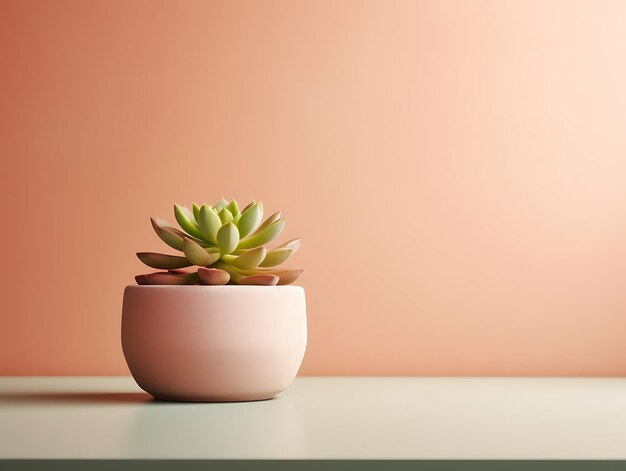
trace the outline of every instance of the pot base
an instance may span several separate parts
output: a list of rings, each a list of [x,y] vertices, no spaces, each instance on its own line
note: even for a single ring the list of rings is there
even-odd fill
[[[177,396],[163,396],[150,393],[156,401],[171,402],[187,402],[210,403],[225,403],[248,402],[261,402],[275,399],[280,392],[278,392],[271,395],[247,396],[222,398],[213,396],[195,397],[183,396],[185,395]]]

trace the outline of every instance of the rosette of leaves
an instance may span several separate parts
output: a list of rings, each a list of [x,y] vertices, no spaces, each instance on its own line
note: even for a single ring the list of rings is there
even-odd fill
[[[281,269],[277,267],[288,259],[299,247],[301,239],[294,239],[270,249],[265,246],[280,234],[286,221],[279,211],[263,220],[263,204],[254,200],[241,211],[235,199],[227,201],[223,198],[214,205],[198,205],[194,203],[191,210],[178,204],[174,204],[174,213],[181,230],[160,219],[151,218],[152,226],[161,240],[182,254],[173,255],[150,252],[140,252],[136,254],[145,265],[162,271],[135,276],[137,283],[141,285],[190,285],[194,284],[217,285],[233,284],[244,285],[285,285],[294,282],[303,271],[299,269]]]

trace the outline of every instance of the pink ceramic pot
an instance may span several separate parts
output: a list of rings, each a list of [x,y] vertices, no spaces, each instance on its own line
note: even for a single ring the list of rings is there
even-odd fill
[[[227,286],[127,286],[124,293],[122,324],[122,347],[130,371],[141,388],[158,399],[185,401],[251,401],[271,398],[288,387],[296,376],[305,352],[307,336],[305,297],[303,288],[296,286]]]

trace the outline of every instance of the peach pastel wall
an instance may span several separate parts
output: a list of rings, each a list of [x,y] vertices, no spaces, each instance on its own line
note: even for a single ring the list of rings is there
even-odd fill
[[[602,0],[264,1],[0,1],[0,122],[3,268],[0,277],[0,374],[128,374],[118,342],[122,289],[143,269],[133,252],[163,248],[150,229],[148,216],[172,219],[171,202],[213,201],[221,196],[262,200],[268,210],[282,209],[287,217],[286,237],[304,236],[304,243],[293,263],[306,269],[301,281],[308,295],[310,342],[301,374],[397,375],[506,374],[537,375],[625,375],[626,367],[626,2]]]

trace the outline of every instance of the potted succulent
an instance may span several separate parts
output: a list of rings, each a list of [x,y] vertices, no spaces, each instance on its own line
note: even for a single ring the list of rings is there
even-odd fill
[[[158,399],[190,401],[240,401],[268,399],[283,391],[293,380],[300,366],[306,346],[306,313],[304,291],[300,286],[289,286],[303,270],[276,268],[298,249],[301,240],[295,239],[273,248],[265,248],[283,229],[285,220],[278,211],[263,221],[263,204],[254,200],[241,210],[235,200],[227,201],[223,198],[214,205],[193,205],[191,210],[184,206],[174,205],[175,217],[182,231],[162,220],[151,218],[153,228],[162,241],[183,254],[173,255],[148,252],[136,253],[144,264],[161,271],[136,276],[137,285],[125,287],[122,320],[122,347],[129,369],[140,387]]]

